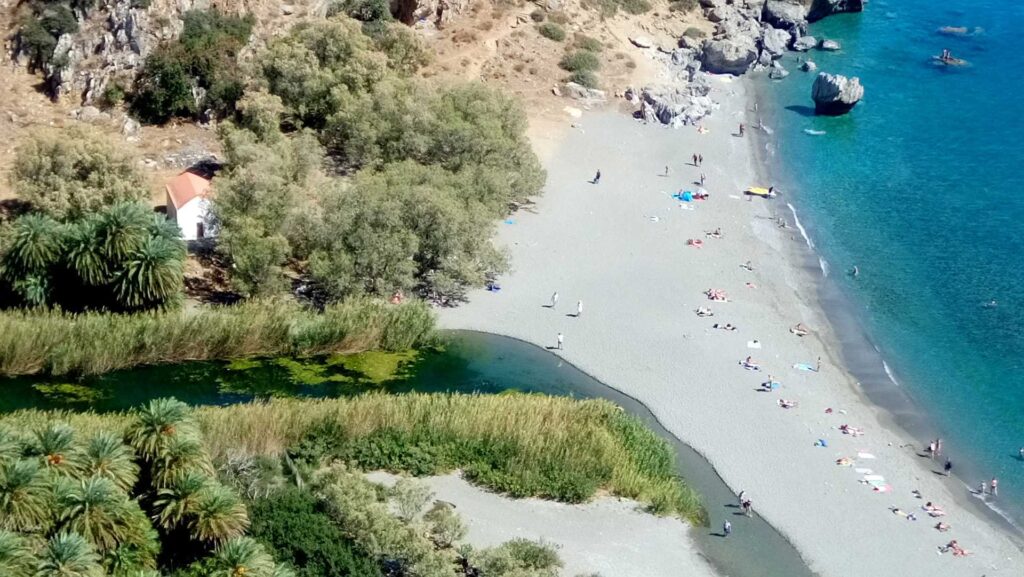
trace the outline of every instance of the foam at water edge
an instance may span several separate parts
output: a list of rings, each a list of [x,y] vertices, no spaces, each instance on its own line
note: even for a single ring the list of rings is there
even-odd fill
[[[805,229],[799,219],[797,212],[795,208],[791,203],[787,203],[787,206],[790,210],[793,216],[795,225],[800,232],[806,244],[810,249],[814,249],[815,246],[813,242],[809,237]]]
[[[882,364],[884,371],[892,383],[897,386],[900,386],[900,384],[894,375],[890,367],[884,359]]]

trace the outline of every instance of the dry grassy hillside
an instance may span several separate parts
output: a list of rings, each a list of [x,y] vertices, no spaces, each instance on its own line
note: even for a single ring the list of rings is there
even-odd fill
[[[620,12],[614,17],[603,17],[598,9],[576,0],[551,1],[559,7],[553,11],[533,3],[486,0],[467,0],[447,14],[441,28],[425,18],[413,27],[434,54],[434,61],[420,73],[441,82],[456,80],[480,81],[498,86],[522,98],[531,117],[534,139],[542,148],[545,137],[572,122],[564,108],[580,106],[574,100],[554,95],[553,88],[569,75],[557,65],[564,54],[578,44],[583,35],[601,42],[599,81],[610,97],[626,89],[657,78],[659,72],[653,61],[629,42],[630,37],[645,36],[656,46],[671,48],[688,27],[711,28],[699,10],[685,13],[670,10],[667,0],[655,0],[649,13],[635,16]],[[76,118],[81,103],[72,94],[52,103],[40,90],[41,78],[8,61],[0,69],[0,133],[5,137],[0,147],[0,199],[13,198],[7,176],[19,138],[41,125],[59,127],[82,121]],[[162,182],[180,170],[176,157],[193,155],[202,151],[219,152],[214,128],[180,120],[163,126],[144,126],[133,139],[122,135],[123,111],[114,109],[90,120],[133,148],[150,176],[155,205],[163,202]],[[252,42],[243,59],[250,59],[264,43],[303,19],[322,17],[327,7],[323,0],[215,0],[195,6],[212,6],[228,12],[254,15],[257,21]],[[543,14],[545,22],[557,22],[567,33],[567,39],[558,43],[540,35],[534,12]],[[10,34],[17,21],[19,8],[8,0],[0,6],[0,28]],[[149,15],[151,25],[165,25],[160,11],[170,0],[154,0]]]

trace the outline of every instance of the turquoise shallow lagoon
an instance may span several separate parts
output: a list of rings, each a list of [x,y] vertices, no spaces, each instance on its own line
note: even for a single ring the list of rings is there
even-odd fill
[[[774,182],[795,206],[833,280],[849,300],[856,317],[886,361],[899,385],[928,416],[927,435],[942,437],[958,471],[973,488],[983,479],[1000,478],[1000,495],[989,504],[1024,521],[1024,462],[1016,456],[1024,441],[1024,113],[1024,4],[1018,2],[905,0],[871,2],[864,13],[836,16],[811,26],[811,35],[838,40],[844,49],[833,54],[814,50],[807,54],[824,71],[859,77],[867,92],[864,100],[850,115],[836,118],[813,117],[809,92],[814,75],[798,71],[797,54],[785,57],[791,76],[762,89],[761,112],[771,128],[769,164]],[[937,66],[930,58],[946,48],[970,63],[964,67]],[[952,36],[938,33],[943,26],[967,27],[968,34]],[[854,263],[861,271],[856,280],[844,274]],[[804,129],[827,132],[819,137],[807,134]]]

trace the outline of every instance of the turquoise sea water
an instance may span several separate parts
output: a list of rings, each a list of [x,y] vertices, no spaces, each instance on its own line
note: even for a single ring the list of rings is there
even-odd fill
[[[769,157],[776,182],[797,210],[819,252],[900,385],[933,423],[929,434],[943,437],[947,453],[972,487],[994,476],[1000,480],[1000,495],[990,503],[1020,521],[1024,520],[1024,462],[1016,457],[1024,441],[1024,96],[1024,3],[989,0],[938,2],[927,0],[875,1],[861,14],[839,15],[813,25],[810,34],[841,41],[842,51],[807,53],[823,71],[859,77],[867,92],[864,101],[849,115],[837,118],[813,117],[810,90],[814,75],[797,70],[797,55],[784,60],[791,76],[764,89],[760,112],[776,131],[769,140],[775,154]],[[945,47],[971,64],[962,68],[938,66],[929,60]],[[937,33],[942,26],[966,26],[971,34],[957,38]],[[855,280],[844,273],[856,263],[861,273]],[[808,136],[803,129],[827,131],[823,136]]]

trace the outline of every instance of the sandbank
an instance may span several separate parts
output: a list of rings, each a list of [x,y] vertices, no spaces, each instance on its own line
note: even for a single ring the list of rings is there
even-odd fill
[[[750,139],[734,136],[740,121],[752,125],[743,82],[716,77],[713,95],[723,106],[705,123],[708,133],[646,125],[613,111],[587,111],[544,159],[549,181],[533,212],[515,214],[500,230],[497,242],[508,249],[514,270],[500,279],[500,292],[474,291],[466,305],[441,311],[441,326],[503,334],[551,348],[563,332],[565,349],[555,352],[599,380],[645,403],[669,430],[704,455],[733,489],[746,491],[756,510],[795,545],[812,569],[826,576],[935,575],[1020,575],[1024,556],[1011,538],[954,498],[959,482],[934,473],[940,466],[916,455],[916,448],[869,403],[842,365],[837,341],[816,299],[815,283],[793,260],[803,242],[795,228],[780,228],[770,207],[785,200],[744,199],[741,190],[757,183]],[[707,503],[712,519],[712,533],[728,518],[738,533],[745,522],[723,503]],[[711,199],[683,204],[670,196],[682,189],[692,190],[703,171]],[[943,505],[952,530],[943,534],[933,528],[938,521],[920,508],[927,500]],[[938,549],[954,538],[973,555],[960,559]],[[706,289],[723,289],[730,302],[711,302],[703,294]],[[882,475],[887,492],[875,492],[864,476]],[[800,321],[812,332],[799,338],[788,330]],[[838,431],[845,424],[865,430],[857,438]],[[770,377],[781,385],[770,393],[757,390]],[[916,522],[892,513],[893,506],[916,514]],[[761,370],[746,370],[740,363],[750,355]],[[799,370],[794,365],[816,365],[821,357],[821,371]],[[779,399],[799,401],[794,409],[779,408]],[[709,306],[714,317],[699,317],[694,310]],[[693,153],[703,154],[703,166],[690,166]],[[713,329],[715,323],[736,325],[737,331]],[[555,290],[561,295],[556,307],[547,306]],[[597,185],[589,182],[599,168],[603,176]],[[583,315],[575,317],[577,300],[584,303]],[[702,248],[687,245],[689,239],[702,240]],[[724,238],[707,237],[719,227]],[[835,464],[848,457],[850,467]]]

